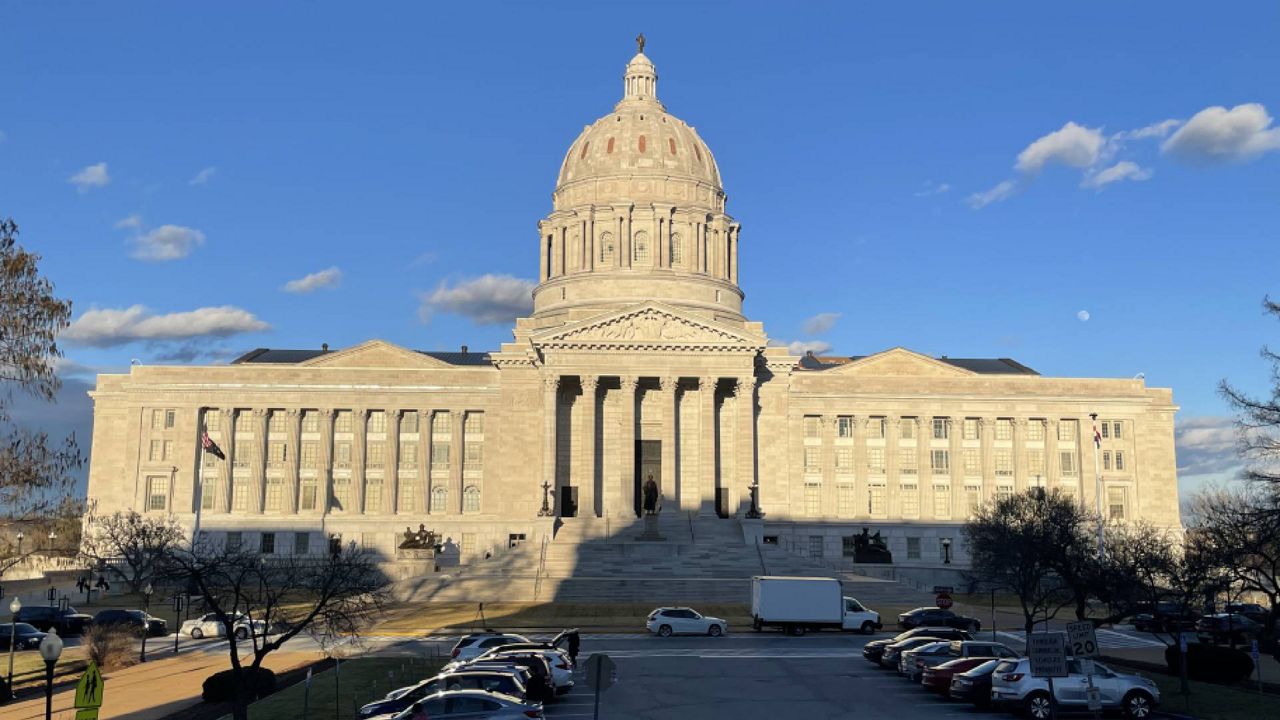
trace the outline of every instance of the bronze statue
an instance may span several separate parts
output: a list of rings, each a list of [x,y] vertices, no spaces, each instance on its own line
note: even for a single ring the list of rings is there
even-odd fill
[[[658,493],[658,487],[651,474],[643,487],[643,506],[644,514],[649,515],[655,515],[657,511]]]
[[[635,39],[638,47],[638,53],[642,54],[643,53],[646,41],[644,34],[640,33]]]
[[[854,536],[854,561],[858,563],[892,563],[892,555],[878,529],[873,536],[865,526],[861,533]]]

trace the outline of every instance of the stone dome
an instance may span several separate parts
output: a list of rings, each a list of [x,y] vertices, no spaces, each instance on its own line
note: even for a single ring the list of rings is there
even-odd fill
[[[693,127],[668,112],[656,96],[657,73],[653,63],[642,53],[637,53],[628,64],[624,76],[624,96],[611,113],[586,126],[570,147],[561,165],[556,190],[557,200],[567,195],[579,195],[571,191],[575,186],[612,178],[654,177],[674,180],[682,186],[690,181],[715,199],[712,204],[718,209],[723,207],[723,191],[719,171],[712,153]],[[683,203],[702,193],[683,188],[678,191],[680,196],[668,198]],[[599,202],[609,198],[590,198]]]

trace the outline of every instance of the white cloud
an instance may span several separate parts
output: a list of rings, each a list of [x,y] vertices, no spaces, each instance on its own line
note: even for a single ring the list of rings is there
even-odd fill
[[[1078,319],[1082,322],[1086,322],[1090,320],[1091,316],[1090,312],[1086,310],[1079,310],[1076,315]]]
[[[1138,129],[1117,133],[1115,137],[1122,140],[1132,139],[1139,140],[1153,138],[1164,138],[1176,128],[1183,124],[1184,121],[1177,119],[1167,119]]]
[[[1056,162],[1070,167],[1083,168],[1093,165],[1097,160],[1104,144],[1104,139],[1100,128],[1090,129],[1069,121],[1063,127],[1036,140],[1029,145],[1018,155],[1015,166],[1020,172],[1034,173],[1040,171],[1045,165]]]
[[[271,326],[246,310],[232,306],[206,307],[190,311],[156,315],[140,304],[123,309],[92,309],[85,312],[60,334],[60,339],[74,345],[102,348],[114,347],[140,341],[158,342],[190,339],[200,337],[229,337],[237,334],[269,330]]]
[[[1124,160],[1100,171],[1088,171],[1081,183],[1081,187],[1101,190],[1105,186],[1111,183],[1127,180],[1136,181],[1144,181],[1150,179],[1153,174],[1152,170],[1143,168],[1131,161]]]
[[[974,209],[980,209],[990,204],[1002,201],[1012,196],[1017,189],[1017,182],[1010,180],[1005,180],[988,190],[972,194],[965,201]]]
[[[947,183],[934,183],[932,180],[925,182],[920,191],[913,194],[917,197],[924,197],[946,193],[951,190],[951,186]]]
[[[1244,466],[1239,454],[1240,433],[1232,419],[1227,417],[1206,416],[1189,418],[1178,422],[1175,427],[1175,443],[1177,459],[1177,470],[1180,475],[1198,475],[1234,473]]]
[[[136,230],[141,228],[143,223],[140,215],[136,214],[132,214],[114,223],[114,228],[119,229],[131,229]]]
[[[804,355],[811,351],[816,355],[820,355],[828,352],[833,348],[829,343],[821,340],[813,340],[811,341],[794,341],[787,344],[788,351],[795,355]]]
[[[822,334],[830,330],[835,324],[842,314],[835,312],[823,312],[815,315],[805,320],[802,326],[803,332],[808,335],[815,335]]]
[[[1212,106],[1199,111],[1162,144],[1162,152],[1195,162],[1215,162],[1248,160],[1270,151],[1280,149],[1280,128],[1272,128],[1272,118],[1261,103],[1246,103],[1228,109],[1222,106]]]
[[[451,288],[444,281],[430,294],[423,294],[419,314],[423,322],[428,322],[435,312],[446,312],[464,316],[481,325],[507,323],[532,311],[532,293],[536,283],[508,275],[487,274],[476,278],[460,282]]]
[[[322,289],[332,289],[338,287],[342,278],[342,272],[338,267],[334,266],[288,282],[282,288],[285,292],[302,294],[309,293]]]
[[[94,187],[102,187],[111,183],[106,161],[85,167],[67,180],[68,182],[76,186],[78,191],[83,193]]]
[[[134,249],[132,256],[137,259],[151,261],[166,261],[184,258],[205,241],[205,235],[197,230],[177,225],[164,225],[131,239]]]
[[[217,168],[212,166],[201,169],[189,182],[189,185],[193,186],[206,184],[213,176],[216,172]]]

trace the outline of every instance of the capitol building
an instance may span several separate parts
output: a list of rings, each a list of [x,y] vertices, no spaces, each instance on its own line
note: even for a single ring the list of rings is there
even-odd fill
[[[504,547],[554,537],[569,528],[576,539],[637,533],[644,485],[651,478],[661,493],[661,517],[697,527],[731,526],[747,540],[786,545],[815,558],[846,558],[862,528],[882,534],[897,566],[965,565],[961,525],[980,504],[1034,487],[1059,489],[1114,520],[1180,527],[1174,444],[1174,405],[1170,389],[1147,387],[1142,379],[1049,378],[1012,359],[933,357],[897,347],[855,356],[795,356],[747,315],[739,272],[739,253],[768,253],[778,245],[754,240],[727,209],[724,185],[714,155],[692,126],[671,114],[658,97],[658,70],[642,51],[625,68],[621,100],[573,140],[558,171],[551,209],[529,236],[528,257],[539,265],[531,315],[516,320],[510,341],[493,350],[425,351],[375,339],[343,349],[256,349],[225,365],[134,367],[96,379],[89,495],[98,515],[125,509],[172,516],[210,536],[270,553],[322,554],[331,542],[354,543],[394,558],[406,527],[424,525],[456,545],[464,563]],[[225,461],[200,450],[204,431],[226,454]],[[751,518],[754,491],[764,519]]]

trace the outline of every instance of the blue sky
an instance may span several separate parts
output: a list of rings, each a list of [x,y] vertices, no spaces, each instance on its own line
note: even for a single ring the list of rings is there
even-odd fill
[[[1279,295],[1280,133],[1269,117],[1280,112],[1280,6],[1275,3],[951,3],[379,3],[59,4],[0,2],[0,216],[13,216],[60,292],[74,300],[79,330],[66,339],[68,390],[81,391],[85,370],[143,361],[221,361],[251,347],[340,347],[376,337],[419,349],[493,348],[511,336],[507,322],[479,323],[448,302],[512,286],[471,284],[485,273],[532,280],[537,272],[536,222],[546,213],[562,154],[583,126],[613,108],[636,33],[644,31],[667,109],[696,127],[718,157],[734,216],[743,223],[741,272],[749,314],[781,341],[827,344],[835,354],[863,354],[899,345],[935,355],[1013,357],[1048,375],[1145,377],[1152,386],[1172,387],[1182,410],[1185,477],[1225,468],[1226,410],[1214,387],[1224,376],[1261,391],[1268,377],[1257,350],[1280,330],[1260,309],[1264,294]],[[840,314],[826,331],[807,335],[804,321],[820,313]],[[313,292],[286,292],[286,283],[337,267],[306,284]]]

